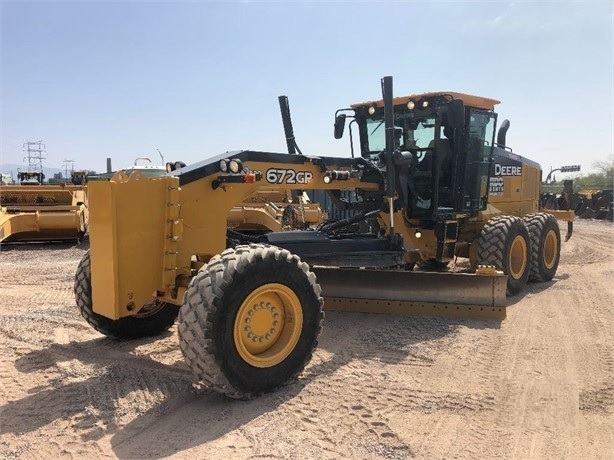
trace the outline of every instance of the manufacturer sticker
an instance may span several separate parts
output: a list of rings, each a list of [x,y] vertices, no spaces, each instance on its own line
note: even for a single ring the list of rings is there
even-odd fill
[[[502,165],[497,163],[495,164],[494,175],[497,176],[522,176],[522,166],[512,166]]]

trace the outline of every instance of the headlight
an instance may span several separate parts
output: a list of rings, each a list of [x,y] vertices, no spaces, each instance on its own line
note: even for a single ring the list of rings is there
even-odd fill
[[[332,171],[328,171],[323,178],[324,184],[329,184],[333,181],[338,181],[336,180],[342,181],[349,180],[351,176],[350,171],[338,170],[334,170]]]
[[[243,170],[243,166],[241,161],[237,159],[232,159],[231,161],[230,159],[228,166],[230,170],[230,172],[235,174],[240,172]]]
[[[368,110],[369,115],[374,115],[376,111],[376,107],[374,106],[370,106]]]
[[[229,160],[227,159],[222,159],[224,160],[220,160],[219,165],[220,171],[224,173],[226,173],[228,170],[228,164]]]
[[[415,104],[414,101],[410,101],[412,100],[408,101],[407,106],[407,107],[409,110],[413,110],[415,108]]]

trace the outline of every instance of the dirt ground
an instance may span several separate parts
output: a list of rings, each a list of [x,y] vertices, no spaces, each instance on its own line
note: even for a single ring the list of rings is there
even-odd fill
[[[74,271],[87,246],[62,245],[4,245],[0,252],[0,458],[88,459],[101,458],[139,459],[165,457],[199,459],[253,458],[458,459],[614,459],[614,225],[600,221],[577,221],[573,238],[564,244],[558,273],[551,283],[529,285],[523,295],[510,299],[506,321],[396,316],[327,312],[319,349],[298,382],[253,401],[231,401],[200,387],[184,363],[177,344],[176,326],[161,338],[120,343],[102,336],[89,327],[77,312],[72,291]]]

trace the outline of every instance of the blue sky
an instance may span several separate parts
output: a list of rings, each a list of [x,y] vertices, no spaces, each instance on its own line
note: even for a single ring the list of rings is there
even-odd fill
[[[3,2],[1,6],[1,56],[2,98],[0,163],[23,163],[23,142],[43,140],[46,145],[45,166],[63,168],[63,160],[74,159],[76,168],[104,171],[107,157],[112,157],[114,169],[131,165],[136,157],[148,156],[158,163],[157,148],[167,159],[193,163],[228,150],[249,149],[285,152],[285,143],[277,99],[282,93],[289,97],[297,142],[305,155],[349,156],[349,140],[332,138],[334,111],[356,102],[380,98],[380,77],[393,75],[395,95],[441,90],[467,92],[500,100],[499,118],[512,121],[507,140],[515,152],[539,162],[545,171],[569,164],[581,164],[585,173],[596,160],[606,160],[613,152],[613,5],[611,1],[553,2],[142,2]]]

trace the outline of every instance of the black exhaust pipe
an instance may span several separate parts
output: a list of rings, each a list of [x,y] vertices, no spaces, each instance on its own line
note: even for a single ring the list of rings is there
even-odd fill
[[[302,155],[302,153],[298,147],[294,136],[292,122],[290,112],[289,104],[287,96],[283,95],[278,97],[282,119],[283,127],[286,140],[287,148],[289,154],[296,154],[297,152]]]
[[[384,76],[381,81],[384,107],[385,141],[385,156],[387,183],[386,188],[387,198],[393,198],[396,196],[395,183],[395,172],[393,160],[394,142],[394,118],[393,95],[393,83],[392,76]]]
[[[497,145],[502,148],[505,148],[506,144],[506,134],[510,126],[510,123],[508,119],[505,119],[502,123],[498,131],[497,138]]]
[[[388,199],[390,219],[389,238],[392,243],[397,239],[394,228],[394,199],[396,195],[396,171],[393,159],[394,149],[394,117],[393,94],[393,83],[392,76],[386,76],[381,79],[382,93],[382,97],[384,105],[385,141],[384,161],[386,166],[386,194]]]

